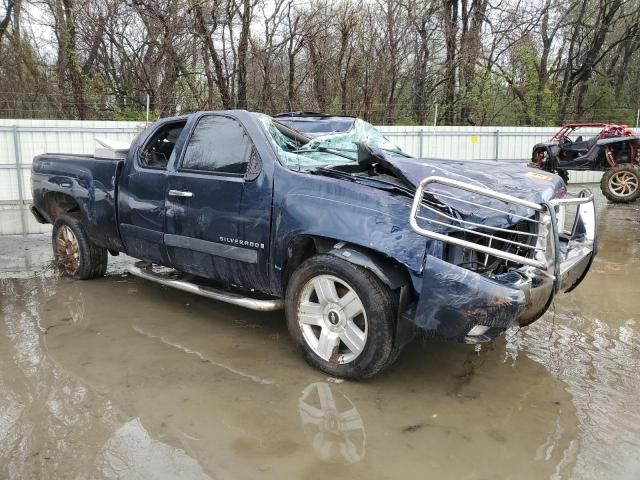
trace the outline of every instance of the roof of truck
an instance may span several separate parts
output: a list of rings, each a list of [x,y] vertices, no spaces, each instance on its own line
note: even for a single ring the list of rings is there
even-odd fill
[[[357,117],[342,115],[335,115],[317,112],[297,111],[299,112],[290,112],[277,114],[271,117],[293,129],[312,137],[334,133],[343,133],[349,131],[352,127]]]

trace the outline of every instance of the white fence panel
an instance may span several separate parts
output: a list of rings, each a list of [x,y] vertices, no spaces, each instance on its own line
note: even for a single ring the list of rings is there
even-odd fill
[[[0,202],[20,201],[20,194],[16,171],[17,161],[21,167],[23,188],[23,201],[31,200],[30,177],[31,162],[34,156],[44,153],[62,152],[67,153],[89,153],[94,151],[96,139],[112,139],[130,142],[143,125],[139,122],[85,121],[51,120],[0,120]]]
[[[30,174],[31,162],[34,156],[47,152],[86,153],[93,152],[96,139],[108,139],[129,142],[145,125],[139,122],[114,121],[29,120],[0,119],[0,234],[35,233],[48,231],[50,226],[37,224],[25,208],[31,199]],[[417,157],[462,160],[477,160],[522,163],[529,162],[532,146],[536,143],[549,139],[557,129],[553,128],[523,127],[471,127],[379,126],[380,131],[391,141],[399,146],[406,152]],[[571,172],[571,182],[582,183],[599,182],[601,174],[597,172]],[[585,134],[596,134],[596,130]]]

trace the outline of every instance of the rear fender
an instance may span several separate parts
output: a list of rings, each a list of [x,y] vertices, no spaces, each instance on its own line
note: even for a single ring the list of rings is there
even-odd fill
[[[45,193],[44,198],[44,211],[37,210],[39,213],[52,224],[56,221],[57,217],[63,214],[74,212],[80,212],[83,221],[86,221],[86,213],[72,195],[66,193],[53,191]]]
[[[117,182],[123,162],[102,160],[88,156],[59,154],[46,154],[35,157],[33,161],[32,174],[33,203],[44,218],[53,223],[59,214],[71,212],[77,212],[80,216],[88,237],[95,245],[120,251],[124,250],[118,231],[116,213]]]
[[[638,144],[638,137],[627,136],[625,137],[612,137],[602,138],[597,140],[597,145],[608,145],[620,143],[629,143]]]

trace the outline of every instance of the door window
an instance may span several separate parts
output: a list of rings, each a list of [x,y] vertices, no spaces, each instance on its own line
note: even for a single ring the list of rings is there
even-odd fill
[[[162,127],[156,131],[140,152],[139,158],[139,162],[141,166],[148,168],[165,169],[173,152],[176,143],[184,126],[185,122],[174,123]]]
[[[244,175],[251,158],[253,148],[249,137],[244,128],[237,120],[222,116],[206,116],[199,120],[187,146],[181,169],[185,170],[238,175]]]

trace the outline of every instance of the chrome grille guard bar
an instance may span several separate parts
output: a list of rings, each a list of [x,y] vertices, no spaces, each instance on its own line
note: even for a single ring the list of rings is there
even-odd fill
[[[556,248],[558,244],[556,236],[563,232],[563,226],[551,225],[552,220],[557,222],[555,212],[549,211],[549,207],[554,208],[560,205],[578,205],[578,209],[569,240],[572,239],[581,214],[581,205],[594,202],[590,192],[582,192],[580,197],[554,199],[544,204],[539,204],[465,182],[438,176],[431,176],[422,180],[417,187],[410,215],[410,225],[415,232],[422,236],[484,253],[486,258],[492,256],[522,265],[538,268],[552,275],[556,273]],[[495,227],[461,219],[426,202],[424,196],[428,193],[433,199],[442,198],[450,199],[472,206],[489,210],[533,224],[535,228],[524,232]],[[425,227],[424,223],[446,227],[457,232],[465,232],[488,239],[488,246],[434,231]],[[455,195],[455,189],[464,191],[500,201],[505,205],[504,209],[461,198]],[[530,254],[530,256],[505,251],[491,246],[494,239],[503,244],[511,245]],[[532,216],[526,217],[509,211],[508,204],[525,207],[533,211]],[[498,233],[513,233],[530,239],[528,243],[497,237]],[[432,183],[452,187],[452,191],[439,192],[427,189]],[[425,209],[432,215],[428,218],[422,214]]]

